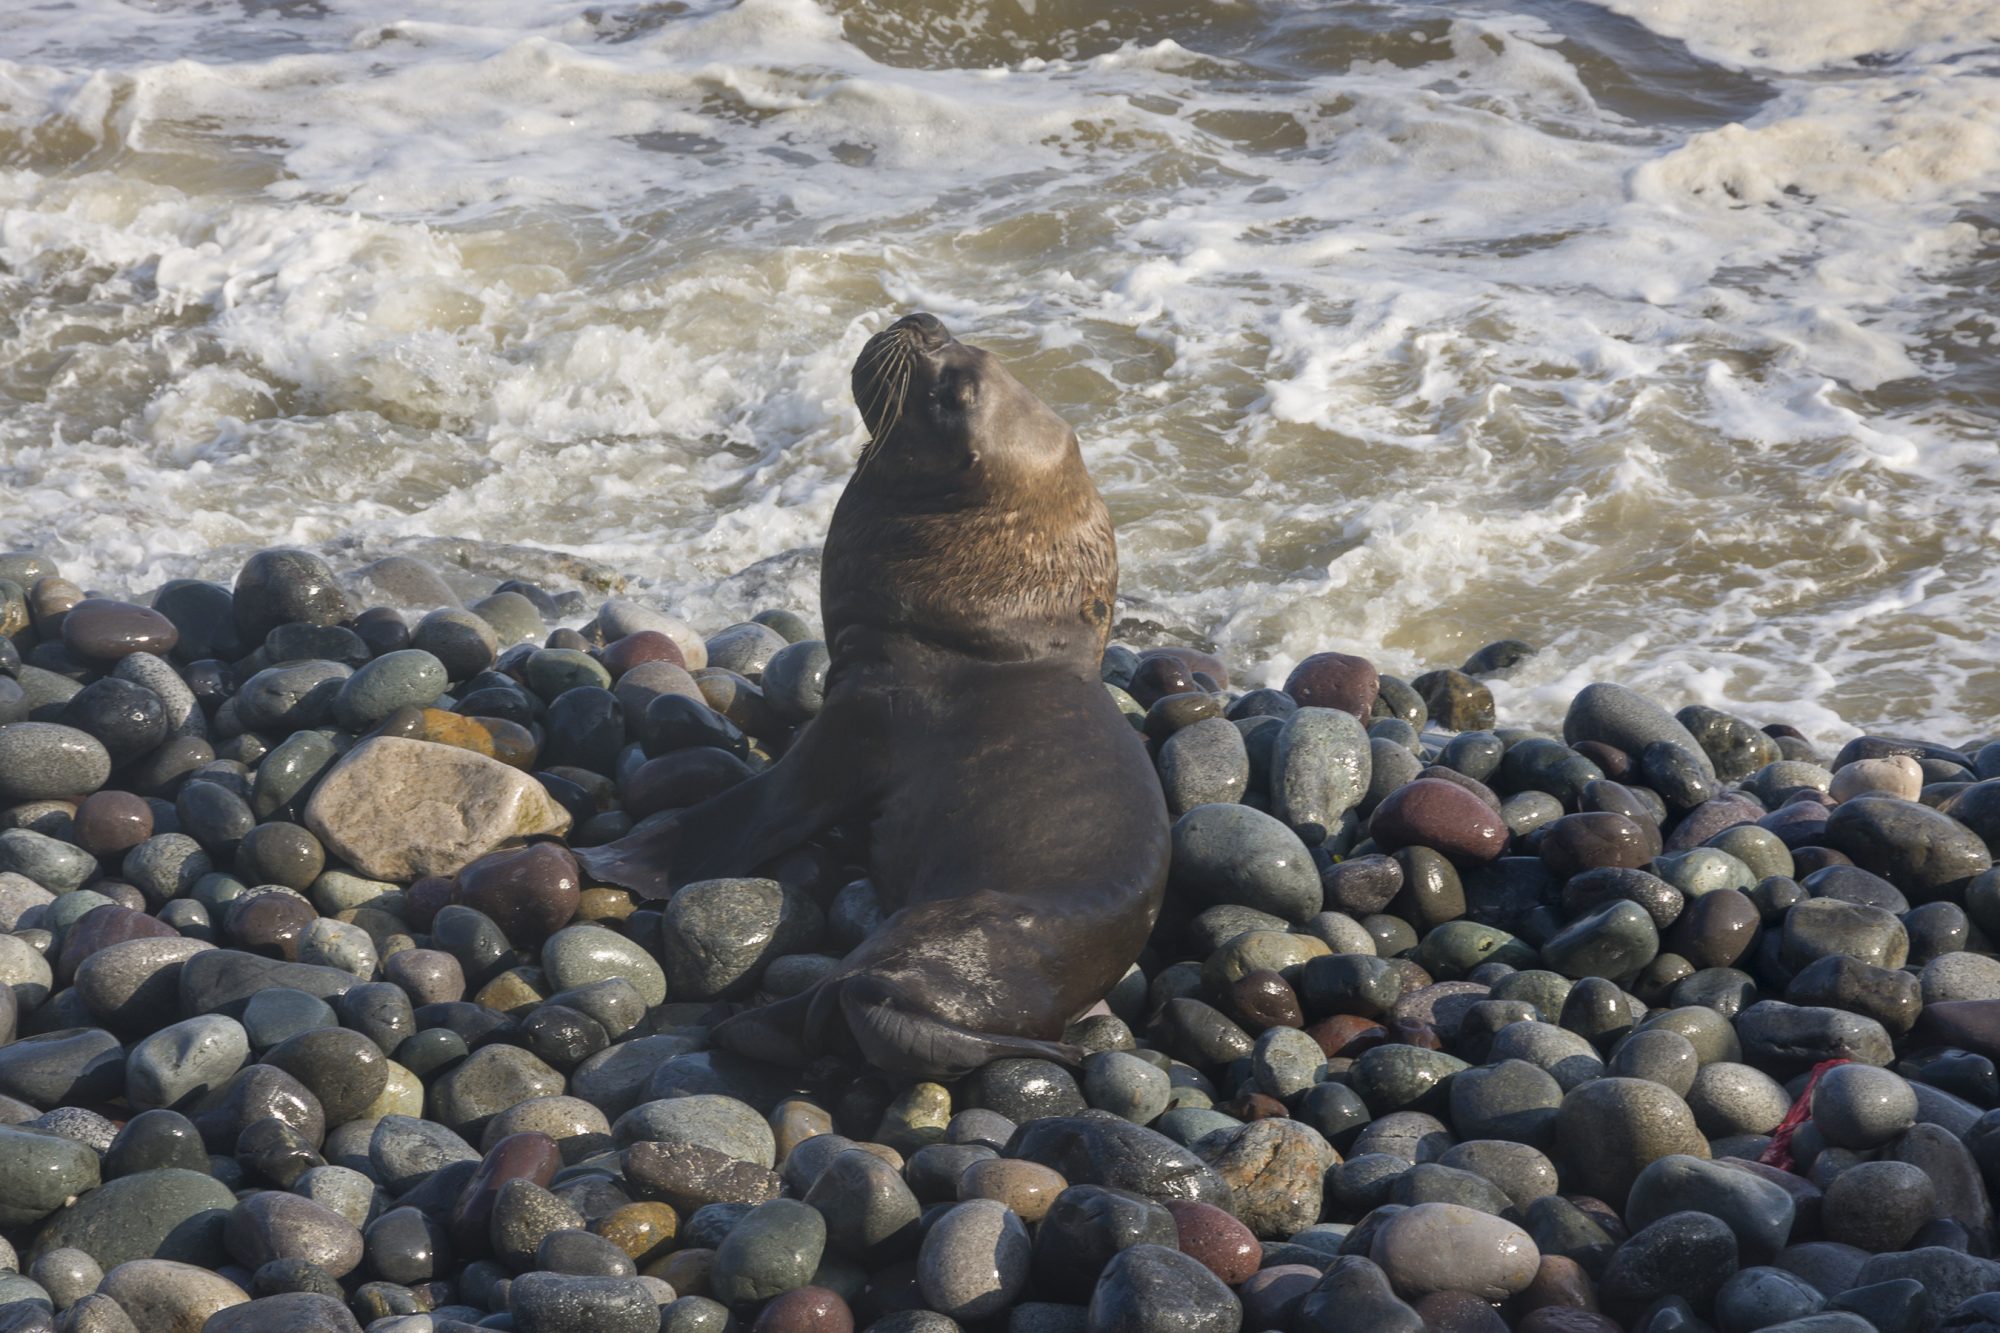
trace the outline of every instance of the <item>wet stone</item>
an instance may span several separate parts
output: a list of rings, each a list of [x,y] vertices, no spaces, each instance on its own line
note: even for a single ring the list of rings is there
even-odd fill
[[[1342,815],[1360,803],[1370,788],[1373,751],[1357,717],[1338,707],[1324,708],[1305,704],[1282,722],[1272,748],[1269,782],[1273,814],[1309,845],[1326,841],[1338,828]]]
[[[1254,908],[1293,922],[1304,921],[1322,908],[1319,878],[1303,843],[1281,821],[1245,805],[1215,804],[1195,807],[1173,825],[1172,888],[1205,905],[1228,903]]]
[[[820,1213],[801,1201],[775,1198],[756,1207],[738,1223],[718,1247],[711,1282],[716,1298],[729,1305],[765,1300],[809,1284],[826,1242],[826,1225]]]
[[[1600,1285],[1600,1294],[1613,1309],[1639,1310],[1664,1297],[1677,1296],[1705,1306],[1739,1263],[1735,1236],[1721,1219],[1692,1211],[1670,1214],[1636,1232],[1611,1258]]]
[[[0,805],[87,795],[102,787],[111,773],[111,755],[96,738],[75,728],[51,722],[21,721],[0,727]]]
[[[1242,1326],[1243,1310],[1235,1295],[1213,1272],[1189,1255],[1159,1245],[1141,1244],[1118,1251],[1107,1266],[1091,1296],[1087,1326],[1089,1333],[1237,1333]]]
[[[1526,1288],[1535,1275],[1541,1255],[1527,1233],[1498,1217],[1449,1203],[1425,1203],[1394,1215],[1376,1234],[1368,1256],[1384,1270],[1398,1294],[1409,1300],[1442,1291],[1466,1291],[1489,1301],[1500,1301]]]

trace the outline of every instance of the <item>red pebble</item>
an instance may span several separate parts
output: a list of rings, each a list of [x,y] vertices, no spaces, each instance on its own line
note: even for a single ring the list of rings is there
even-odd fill
[[[437,912],[455,901],[455,885],[449,877],[429,876],[415,880],[405,894],[405,918],[414,929],[425,932],[429,929]]]
[[[789,1291],[769,1301],[758,1314],[752,1327],[752,1333],[854,1333],[854,1318],[846,1302],[835,1292],[824,1287],[808,1286]]]
[[[1621,1325],[1607,1316],[1594,1312],[1568,1307],[1552,1307],[1542,1307],[1529,1313],[1516,1326],[1517,1333],[1622,1333]]]
[[[1354,1015],[1334,1015],[1304,1029],[1320,1046],[1329,1059],[1337,1057],[1355,1057],[1387,1040],[1386,1028],[1374,1020]]]
[[[1283,690],[1302,706],[1332,708],[1347,712],[1363,720],[1369,718],[1379,691],[1379,675],[1373,664],[1364,658],[1338,653],[1329,652],[1312,655],[1300,662],[1287,679]]]
[[[622,676],[633,667],[648,661],[663,661],[685,669],[685,659],[679,647],[669,636],[655,630],[640,630],[613,642],[602,650],[600,661],[615,679]]]
[[[1175,1219],[1180,1250],[1199,1261],[1226,1284],[1233,1287],[1247,1280],[1259,1270],[1262,1262],[1262,1246],[1249,1228],[1225,1211],[1213,1205],[1183,1200],[1167,1202],[1166,1206]]]
[[[485,1242],[495,1202],[503,1186],[513,1179],[526,1179],[546,1188],[562,1165],[562,1152],[552,1137],[532,1130],[503,1137],[488,1151],[463,1188],[450,1217],[450,1231],[461,1253],[473,1253]]]

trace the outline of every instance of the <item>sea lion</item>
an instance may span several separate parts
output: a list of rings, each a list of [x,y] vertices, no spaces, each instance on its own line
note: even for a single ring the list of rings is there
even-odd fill
[[[732,1016],[713,1031],[716,1043],[744,1055],[801,1067],[828,1055],[910,1078],[951,1079],[1005,1055],[1078,1056],[1059,1040],[1067,1023],[1104,995],[1137,956],[1159,913],[1169,856],[1169,825],[1161,787],[1143,744],[1100,682],[1118,569],[1111,520],[1084,467],[1073,430],[988,352],[956,341],[933,315],[912,314],[870,339],[855,363],[852,388],[870,436],[834,512],[822,557],[821,602],[831,662],[823,709],[772,767],[696,806],[658,817],[618,842],[576,853],[592,876],[655,897],[688,882],[744,873],[836,824],[866,824],[870,875],[890,917],[827,977],[802,995]]]

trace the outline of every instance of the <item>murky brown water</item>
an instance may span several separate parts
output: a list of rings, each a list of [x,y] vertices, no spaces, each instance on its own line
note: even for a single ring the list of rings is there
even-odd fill
[[[27,2],[0,14],[0,547],[43,547],[86,584],[138,591],[174,574],[226,576],[248,548],[316,544],[348,562],[407,549],[488,572],[580,569],[529,547],[631,574],[644,594],[716,624],[769,601],[812,606],[814,549],[861,437],[846,391],[848,362],[885,319],[920,306],[998,352],[1075,422],[1121,526],[1126,589],[1144,611],[1272,674],[1307,652],[1337,646],[1413,672],[1510,635],[1548,646],[1502,697],[1514,715],[1549,716],[1586,679],[1609,678],[1837,736],[1852,725],[1923,729],[1957,740],[2000,730],[2000,455],[2000,5],[1943,0],[1827,11],[1712,0],[1423,4],[1074,0],[609,4],[484,0],[405,7],[378,0],[239,4]]]

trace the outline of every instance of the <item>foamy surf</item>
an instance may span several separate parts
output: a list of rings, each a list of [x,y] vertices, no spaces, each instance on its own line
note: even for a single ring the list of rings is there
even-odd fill
[[[175,575],[226,577],[252,548],[303,543],[352,562],[445,539],[484,578],[505,570],[476,552],[537,547],[634,574],[637,592],[704,624],[814,599],[813,550],[862,438],[845,389],[854,352],[887,317],[920,306],[1003,354],[1076,425],[1121,527],[1125,587],[1151,620],[1211,641],[1276,678],[1317,649],[1357,650],[1406,675],[1511,635],[1547,649],[1498,689],[1510,714],[1546,712],[1597,677],[1838,738],[1861,726],[1982,737],[2000,712],[1996,327],[1977,294],[1991,282],[2000,158],[1995,6],[1421,5],[849,5],[773,0],[667,9],[535,2],[397,8],[365,0],[249,17],[85,3],[0,18],[0,546],[46,550],[84,585],[140,593]]]

